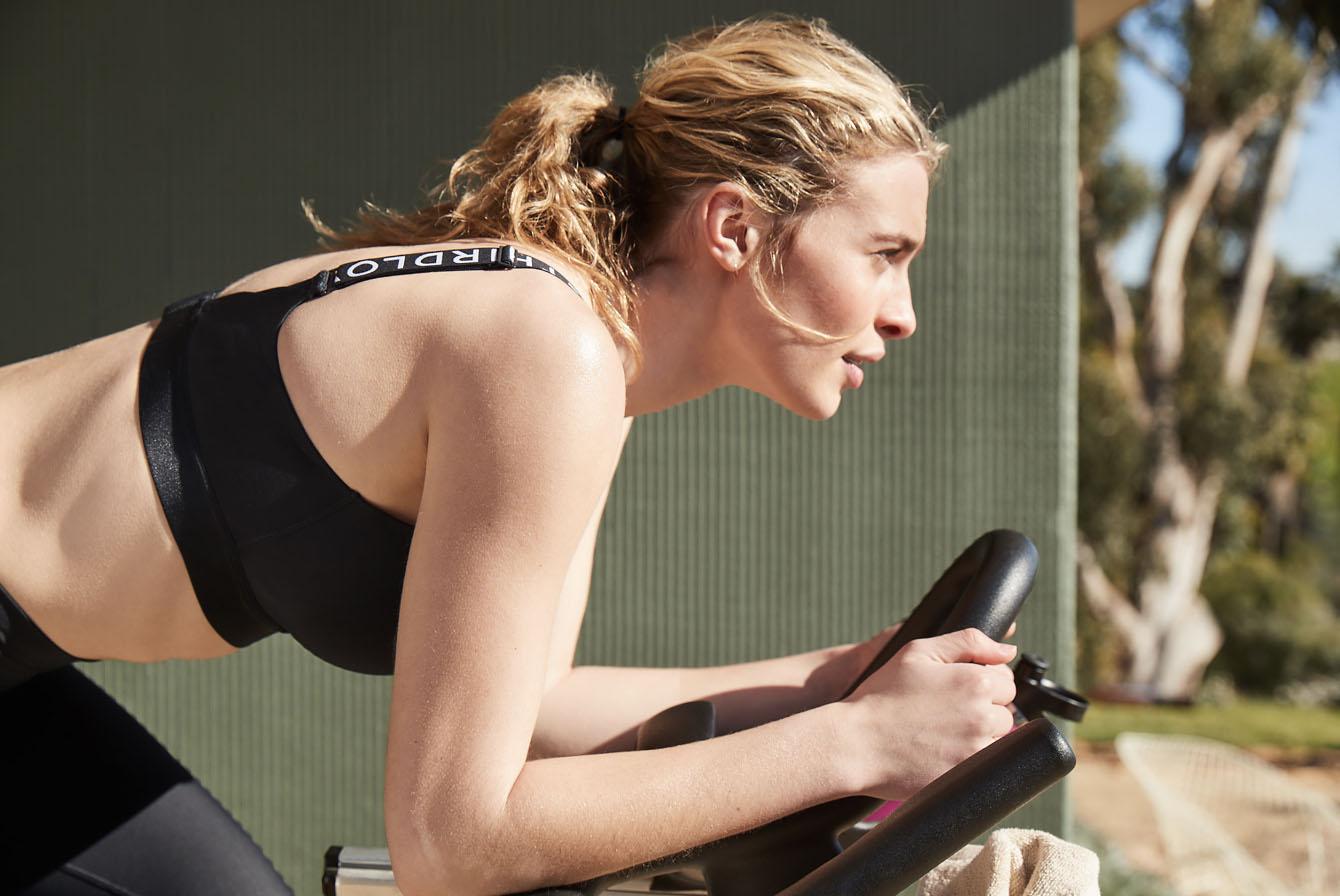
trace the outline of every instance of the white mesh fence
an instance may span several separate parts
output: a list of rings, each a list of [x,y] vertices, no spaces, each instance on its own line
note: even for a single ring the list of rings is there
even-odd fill
[[[1301,787],[1268,763],[1231,745],[1203,738],[1125,732],[1116,738],[1116,750],[1151,802],[1166,851],[1174,885],[1182,896],[1333,896],[1340,893],[1340,811],[1334,801]]]

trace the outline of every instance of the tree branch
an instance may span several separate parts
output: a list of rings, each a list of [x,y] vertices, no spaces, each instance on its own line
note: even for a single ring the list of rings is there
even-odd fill
[[[1113,30],[1117,41],[1123,50],[1131,54],[1154,75],[1182,96],[1186,96],[1187,89],[1185,83],[1150,55],[1146,48],[1129,40],[1118,28]]]
[[[1181,362],[1184,336],[1184,270],[1192,240],[1216,187],[1229,163],[1241,150],[1246,141],[1277,108],[1278,96],[1266,95],[1257,100],[1228,125],[1208,131],[1202,140],[1190,177],[1169,198],[1155,253],[1149,284],[1149,372],[1155,390],[1163,391],[1172,380]],[[1161,403],[1155,395],[1150,404],[1157,406]]]
[[[1293,176],[1303,129],[1303,113],[1318,93],[1326,67],[1331,41],[1327,35],[1318,44],[1303,74],[1286,103],[1283,123],[1276,137],[1260,206],[1257,211],[1244,266],[1236,309],[1222,367],[1222,381],[1230,388],[1239,388],[1245,383],[1258,338],[1269,286],[1274,274],[1276,261],[1273,240],[1274,223],[1287,195]]]
[[[1082,591],[1093,611],[1116,627],[1126,644],[1134,644],[1140,641],[1148,627],[1141,618],[1139,613],[1127,597],[1107,576],[1083,533],[1077,532],[1076,556]]]
[[[1081,173],[1080,184],[1080,212],[1081,249],[1093,278],[1093,285],[1106,304],[1112,325],[1112,351],[1116,376],[1132,416],[1143,429],[1148,429],[1151,421],[1151,410],[1146,400],[1134,350],[1136,323],[1128,293],[1114,269],[1111,246],[1100,239],[1093,197],[1087,182]]]

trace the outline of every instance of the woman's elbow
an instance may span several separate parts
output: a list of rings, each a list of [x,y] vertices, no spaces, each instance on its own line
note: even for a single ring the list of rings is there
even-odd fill
[[[441,896],[446,893],[455,896],[498,896],[501,892],[494,867],[482,867],[472,859],[472,851],[469,847],[455,848],[440,848],[430,851],[411,845],[390,843],[390,851],[396,887],[403,896]]]
[[[388,806],[387,819],[388,844],[396,886],[403,896],[485,896],[508,892],[499,877],[498,844],[495,837],[478,824],[479,814],[467,812],[458,813],[455,823],[442,824],[414,818],[408,813],[391,811]]]

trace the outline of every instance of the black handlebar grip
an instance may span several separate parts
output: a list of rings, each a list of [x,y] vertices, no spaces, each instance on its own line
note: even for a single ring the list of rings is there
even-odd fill
[[[850,796],[809,808],[743,833],[578,884],[532,891],[527,896],[594,896],[618,881],[699,866],[712,892],[721,896],[774,896],[822,866],[847,863],[838,841],[838,833],[872,813],[883,801],[869,796]],[[1031,587],[1039,556],[1029,538],[1010,530],[993,530],[976,539],[944,572],[890,640],[845,693],[844,699],[909,641],[975,626],[994,639],[1001,639],[1017,615]],[[646,723],[638,734],[639,749],[670,746],[710,737],[715,722],[708,710],[691,703],[669,709]],[[1014,782],[998,782],[1008,771],[987,768],[1002,751],[1007,761],[1015,755],[995,748],[1027,729],[1027,725],[967,760],[978,773],[972,784],[974,795],[944,809],[968,810],[970,820],[986,819],[980,830],[986,830],[1011,811],[980,813],[970,800],[978,798],[977,789],[1014,792]],[[904,815],[910,805],[941,798],[925,794],[942,781],[955,781],[961,766],[943,774],[876,829],[882,832],[893,818],[904,818],[902,825],[921,825],[931,809],[919,809]],[[944,841],[957,847],[977,834],[963,834],[963,825],[942,832]],[[908,863],[920,852],[894,849]],[[1032,743],[1031,736],[1010,743]],[[1014,805],[1020,805],[1038,791],[1033,791]],[[842,893],[840,887],[823,893]],[[856,845],[872,837],[868,833]]]
[[[974,627],[995,640],[1000,640],[1016,617],[1031,588],[1038,564],[1038,552],[1030,539],[1015,530],[998,529],[985,533],[960,554],[935,583],[885,646],[843,695],[844,699],[909,641]]]
[[[1017,615],[1032,586],[1038,559],[1036,548],[1027,537],[1013,530],[991,530],[974,541],[945,571],[890,640],[845,693],[844,699],[909,641],[975,626],[994,639],[1002,637]],[[722,896],[772,896],[842,852],[837,835],[878,808],[883,802],[874,797],[852,796],[807,808],[745,833],[702,847],[702,867],[711,891]]]
[[[927,785],[851,847],[778,894],[782,896],[895,896],[971,840],[976,838],[1070,772],[1075,764],[1075,754],[1064,737],[1047,719],[1035,719],[981,750]]]

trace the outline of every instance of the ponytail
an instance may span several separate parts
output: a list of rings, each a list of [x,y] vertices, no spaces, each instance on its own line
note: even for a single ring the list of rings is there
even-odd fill
[[[611,159],[624,124],[622,111],[613,106],[613,89],[597,74],[554,77],[507,104],[493,120],[482,142],[455,160],[445,180],[428,190],[428,204],[406,214],[365,202],[351,227],[338,232],[321,221],[307,202],[304,211],[328,249],[425,243],[456,239],[487,238],[514,241],[577,264],[589,278],[592,305],[612,335],[640,364],[640,346],[634,330],[630,253],[627,243],[628,167],[622,158]]]

